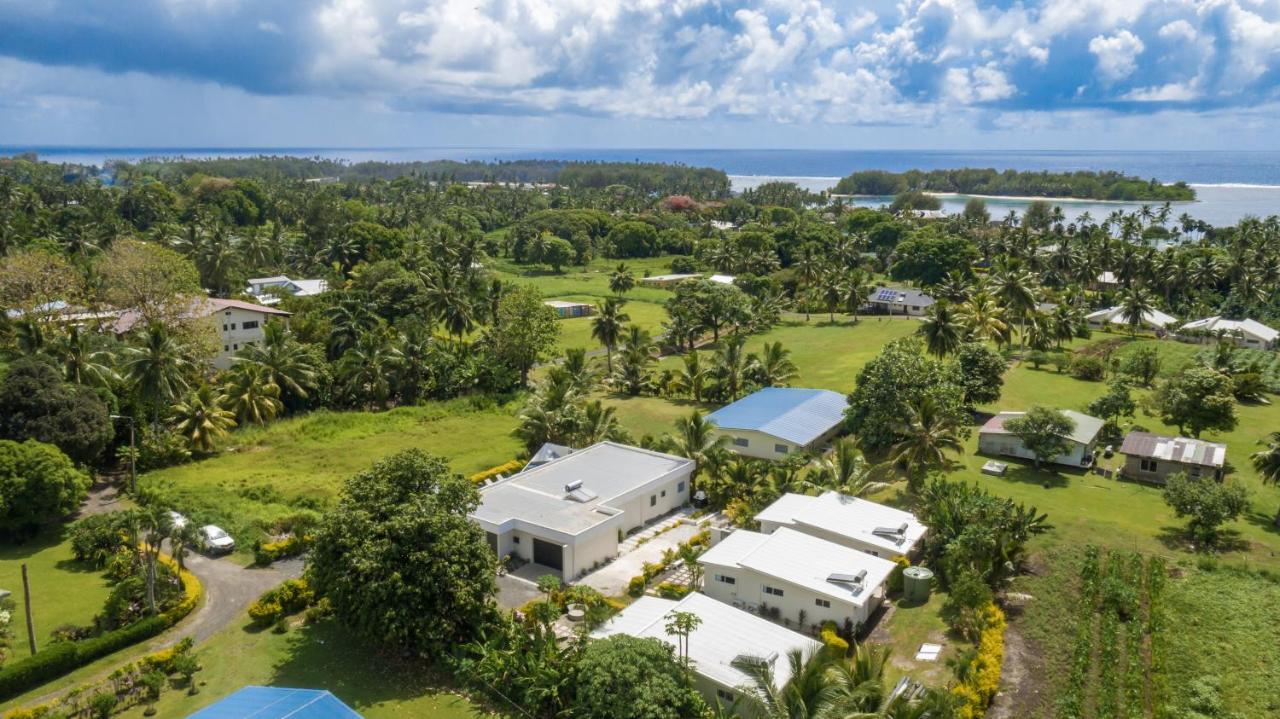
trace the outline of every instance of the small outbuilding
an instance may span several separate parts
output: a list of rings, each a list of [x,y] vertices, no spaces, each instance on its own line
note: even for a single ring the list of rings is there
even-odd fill
[[[1147,432],[1134,431],[1126,435],[1119,452],[1125,456],[1125,462],[1120,472],[1123,477],[1139,481],[1164,484],[1169,476],[1181,472],[1191,477],[1211,477],[1220,482],[1223,478],[1227,445],[1197,439],[1159,435]]]
[[[879,557],[889,558],[912,555],[928,530],[912,513],[849,495],[829,491],[818,497],[792,493],[785,494],[756,515],[762,533],[772,533],[783,526]]]
[[[831,440],[840,430],[848,404],[845,396],[828,390],[774,387],[769,387],[750,394],[710,414],[707,419],[715,425],[715,435],[728,437],[728,448],[741,455],[769,459],[779,459],[792,452],[814,450]]]
[[[1178,331],[1179,339],[1197,342],[1215,341],[1219,338],[1231,338],[1240,348],[1267,350],[1276,349],[1280,336],[1280,331],[1252,319],[1232,320],[1217,316],[1187,322]]]
[[[1073,421],[1075,428],[1067,438],[1070,449],[1049,461],[1058,464],[1075,467],[1089,467],[1093,461],[1099,433],[1105,424],[1104,420],[1071,410],[1061,410],[1063,414]],[[979,452],[990,455],[1019,457],[1025,459],[1035,459],[1035,454],[1025,447],[1021,439],[1008,431],[1005,426],[1008,421],[1024,416],[1026,412],[1000,412],[987,421],[979,431]]]
[[[562,319],[590,316],[594,310],[594,306],[589,303],[575,301],[555,300],[545,300],[544,304],[554,309],[558,317]]]
[[[644,277],[639,280],[641,284],[654,287],[669,288],[686,281],[697,279],[701,279],[701,275],[690,273],[680,273],[676,274],[669,274]]]

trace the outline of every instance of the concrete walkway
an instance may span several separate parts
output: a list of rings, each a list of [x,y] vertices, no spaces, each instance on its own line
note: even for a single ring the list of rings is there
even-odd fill
[[[592,587],[606,596],[618,596],[626,593],[630,579],[643,573],[643,564],[658,562],[666,550],[671,549],[695,536],[701,530],[695,523],[681,523],[677,520],[677,526],[657,536],[653,536],[647,542],[621,554],[611,563],[584,577],[577,583]]]

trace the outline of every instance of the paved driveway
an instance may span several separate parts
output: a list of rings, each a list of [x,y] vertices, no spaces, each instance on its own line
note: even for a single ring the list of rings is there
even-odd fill
[[[606,596],[618,596],[626,593],[630,579],[642,573],[645,562],[655,563],[660,560],[665,550],[672,549],[696,535],[701,530],[697,525],[682,523],[674,528],[651,539],[634,550],[620,556],[611,563],[584,577],[575,583],[593,587]]]

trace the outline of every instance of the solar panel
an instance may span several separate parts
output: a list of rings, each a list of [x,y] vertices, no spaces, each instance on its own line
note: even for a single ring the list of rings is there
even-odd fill
[[[898,292],[896,290],[888,289],[882,289],[877,295],[877,300],[890,302],[896,300],[898,296]]]

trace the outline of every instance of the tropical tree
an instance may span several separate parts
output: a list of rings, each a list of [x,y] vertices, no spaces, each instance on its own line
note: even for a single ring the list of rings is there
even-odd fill
[[[652,341],[649,332],[635,325],[631,325],[622,346],[617,369],[611,377],[611,381],[624,392],[635,397],[651,387],[652,379],[650,369],[656,358],[656,348]]]
[[[701,618],[693,612],[674,611],[664,617],[666,621],[664,627],[666,635],[677,637],[677,656],[686,670],[690,669],[689,656],[689,637],[702,622]]]
[[[1016,264],[1008,264],[998,269],[992,276],[996,295],[1015,318],[1025,325],[1026,317],[1037,307],[1037,284],[1035,276],[1028,270]],[[1026,333],[1020,332],[1020,336]]]
[[[1280,485],[1280,431],[1273,431],[1259,444],[1265,444],[1266,448],[1250,454],[1251,464],[1258,473],[1264,484]],[[1273,523],[1280,527],[1280,512],[1276,513]]]
[[[194,365],[185,346],[162,324],[157,322],[147,326],[134,345],[124,348],[122,367],[123,373],[144,403],[156,410],[171,402],[189,388],[189,378],[194,374]]]
[[[1019,438],[1025,448],[1032,452],[1037,470],[1044,461],[1048,461],[1070,449],[1070,435],[1075,429],[1075,421],[1060,411],[1049,407],[1034,406],[1025,414],[1011,419],[1005,422],[1005,429],[1011,434]]]
[[[622,311],[624,301],[616,298],[609,298],[597,307],[597,313],[592,322],[592,337],[601,343],[606,349],[607,371],[611,376],[613,372],[613,351],[620,339],[625,325],[630,319],[629,315]]]
[[[961,323],[968,335],[974,340],[994,342],[997,346],[1009,342],[1009,326],[1006,320],[1006,313],[995,297],[985,292],[978,292],[970,297],[956,312],[956,320]]]
[[[246,364],[255,365],[261,369],[267,380],[279,387],[281,399],[285,406],[297,406],[308,399],[317,386],[318,367],[305,348],[282,323],[272,321],[264,327],[264,337],[261,342],[246,346],[238,353],[233,365]]]
[[[78,325],[71,325],[65,335],[55,342],[50,352],[62,365],[64,376],[69,382],[92,387],[108,387],[122,379],[114,368],[116,358],[112,351],[102,346],[101,335],[85,331]]]
[[[890,649],[887,645],[856,644],[851,649],[851,656],[845,661],[833,661],[827,671],[827,681],[831,688],[826,698],[830,709],[827,716],[849,719],[856,717],[873,717],[878,715],[885,700],[885,670],[888,664]]]
[[[636,285],[636,280],[634,275],[625,263],[620,263],[610,276],[609,281],[610,290],[619,296],[623,296],[633,289]]]
[[[907,466],[909,486],[914,492],[929,470],[950,465],[949,452],[963,452],[963,443],[952,415],[945,412],[933,397],[926,396],[906,405],[906,415],[899,425],[898,432],[901,438],[893,447],[889,457],[891,462]]]
[[[759,355],[755,355],[750,367],[753,382],[764,387],[785,386],[787,382],[798,375],[798,369],[790,357],[790,350],[785,349],[780,342],[769,343],[765,342]]]
[[[919,331],[925,339],[926,348],[929,353],[941,358],[953,353],[960,347],[964,339],[963,325],[947,301],[943,300],[935,303],[928,308],[926,318],[922,323]]]
[[[325,313],[330,325],[327,349],[330,359],[336,359],[357,343],[362,336],[378,327],[380,320],[371,308],[373,303],[368,298],[351,293],[345,293],[338,302],[327,309]]]
[[[690,478],[691,485],[696,485],[699,474],[710,464],[718,462],[729,439],[725,436],[716,434],[714,424],[706,420],[705,415],[695,408],[688,417],[678,417],[675,422],[675,433],[671,439],[671,449],[677,455],[693,460],[695,465]]]
[[[391,396],[394,378],[403,361],[403,355],[384,332],[372,331],[362,336],[357,343],[343,354],[336,366],[337,379],[342,384],[346,395],[351,403],[371,408],[385,407]]]
[[[459,340],[475,326],[475,308],[465,279],[462,274],[442,268],[427,278],[426,285],[426,297],[429,310],[438,319],[448,332]]]
[[[218,404],[233,413],[239,425],[263,425],[275,418],[283,411],[283,405],[280,400],[281,388],[273,381],[271,373],[263,366],[251,363],[237,363],[226,373],[221,395],[217,397]]]
[[[890,471],[886,465],[869,463],[853,438],[845,437],[836,441],[832,451],[820,459],[810,471],[807,482],[816,488],[834,490],[847,495],[861,497],[887,489],[891,483]]]
[[[1136,334],[1141,327],[1146,317],[1155,310],[1155,300],[1151,293],[1143,286],[1133,286],[1123,293],[1121,300],[1122,315],[1132,334]]]
[[[674,372],[673,383],[675,391],[689,395],[696,402],[702,402],[711,374],[711,370],[703,365],[700,354],[694,350],[682,355],[682,365]]]
[[[231,428],[236,427],[236,421],[233,413],[221,407],[210,386],[206,384],[201,386],[185,400],[177,403],[170,410],[169,421],[175,432],[185,440],[192,451],[207,453],[215,451],[217,443],[227,436]]]
[[[732,661],[731,665],[747,676],[750,682],[743,689],[758,705],[757,715],[765,719],[818,719],[825,716],[833,691],[827,675],[834,660],[828,651],[807,652],[794,648],[784,656],[791,674],[785,684],[779,685],[775,678],[773,664],[750,657],[740,657]]]
[[[829,313],[829,322],[834,324],[834,313],[845,301],[849,293],[845,285],[847,278],[845,274],[837,268],[832,268],[822,274],[819,280],[820,295],[823,303]]]
[[[715,379],[717,392],[724,398],[730,401],[736,401],[745,391],[753,364],[743,350],[745,338],[740,336],[732,336],[716,351],[713,362],[712,375]]]

